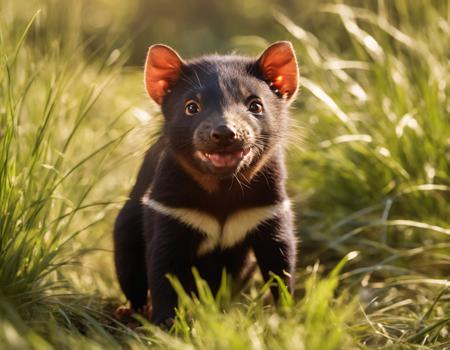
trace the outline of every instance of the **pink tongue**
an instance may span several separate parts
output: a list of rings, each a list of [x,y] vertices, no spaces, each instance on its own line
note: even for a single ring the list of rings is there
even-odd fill
[[[219,167],[232,167],[236,165],[243,157],[243,151],[237,151],[239,152],[231,153],[214,153],[210,154],[210,159],[214,166]]]

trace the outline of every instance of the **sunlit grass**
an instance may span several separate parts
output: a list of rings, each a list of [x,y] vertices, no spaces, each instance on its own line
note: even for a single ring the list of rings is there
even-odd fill
[[[41,13],[37,12],[19,32],[13,23],[2,22],[0,48],[1,55],[0,86],[0,165],[0,314],[9,316],[2,322],[0,336],[13,346],[32,341],[41,342],[37,333],[45,334],[64,325],[68,329],[103,329],[98,320],[107,320],[109,316],[103,312],[104,303],[98,297],[92,298],[78,290],[65,272],[79,264],[82,257],[96,246],[84,244],[80,236],[87,232],[91,234],[100,227],[111,206],[120,201],[117,193],[108,195],[97,188],[105,174],[118,165],[124,154],[115,150],[134,126],[121,120],[121,116],[132,106],[119,100],[110,103],[116,91],[113,82],[119,78],[119,56],[100,58],[94,62],[85,60],[82,50],[74,45],[57,45],[51,41],[37,51],[28,41],[30,33]]]
[[[260,349],[449,348],[450,207],[450,123],[448,55],[450,50],[447,2],[405,1],[379,1],[363,8],[333,3],[317,6],[317,18],[330,24],[322,30],[301,27],[279,8],[273,16],[291,37],[299,57],[302,87],[292,115],[301,129],[302,145],[298,147],[296,134],[288,155],[290,172],[289,187],[297,211],[301,244],[295,298],[282,291],[283,301],[277,309],[266,302],[266,287],[256,278],[240,297],[232,297],[226,281],[219,295],[213,296],[199,277],[199,297],[189,296],[178,286],[181,303],[173,331],[165,332],[146,323],[133,331],[113,320],[112,308],[122,301],[114,275],[110,249],[111,223],[133,181],[140,157],[161,120],[142,92],[141,71],[122,68],[126,53],[111,40],[92,51],[79,31],[80,7],[74,7],[71,20],[54,23],[44,2],[42,12],[25,16],[36,4],[22,12],[20,2],[0,10],[0,38],[0,341],[8,348],[139,348],[151,346],[167,349]],[[252,46],[264,46],[264,38],[251,39]],[[250,38],[235,39],[243,45]]]
[[[334,261],[351,249],[361,251],[361,258],[342,277],[343,283],[361,294],[361,309],[365,314],[368,328],[362,333],[365,344],[376,346],[411,343],[441,347],[449,332],[448,281],[450,254],[449,208],[450,120],[448,100],[448,65],[446,57],[450,49],[448,42],[444,42],[449,30],[445,4],[435,7],[424,1],[416,1],[412,7],[406,2],[378,2],[378,12],[369,9],[332,4],[321,7],[319,11],[344,27],[340,53],[334,50],[335,43],[327,41],[327,33],[310,33],[298,27],[283,14],[277,13],[277,19],[297,40],[300,61],[304,61],[303,98],[298,116],[299,121],[309,133],[306,152],[291,156],[291,168],[298,176],[291,182],[292,190],[301,196],[299,213],[303,213],[303,236],[307,249],[317,249],[323,262]],[[410,24],[412,18],[425,22],[419,28]],[[435,47],[435,39],[443,44]]]

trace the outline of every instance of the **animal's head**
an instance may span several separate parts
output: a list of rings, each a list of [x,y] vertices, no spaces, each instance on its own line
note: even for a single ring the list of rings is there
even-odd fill
[[[163,45],[154,45],[149,48],[145,66],[145,86],[150,97],[161,106],[165,119],[164,133],[170,148],[180,161],[201,172],[223,178],[229,177],[240,172],[250,171],[259,165],[281,140],[286,131],[287,111],[297,91],[299,76],[296,58],[292,46],[289,42],[277,42],[268,47],[257,59],[233,55],[227,56],[207,56],[185,62],[173,49]]]

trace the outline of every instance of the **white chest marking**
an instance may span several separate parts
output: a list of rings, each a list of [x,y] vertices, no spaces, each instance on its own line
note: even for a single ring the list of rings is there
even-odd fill
[[[168,206],[144,196],[143,203],[159,213],[172,217],[201,232],[206,236],[200,245],[197,254],[201,255],[213,250],[217,247],[224,248],[229,248],[242,241],[248,233],[264,222],[274,217],[280,213],[289,210],[290,206],[290,201],[288,200],[272,205],[251,208],[240,210],[231,214],[222,226],[216,218],[211,215],[196,209],[186,208],[176,208]]]

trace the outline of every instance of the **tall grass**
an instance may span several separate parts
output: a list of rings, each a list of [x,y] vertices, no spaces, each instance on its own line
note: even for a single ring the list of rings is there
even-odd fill
[[[90,328],[99,326],[94,320],[105,316],[101,310],[103,302],[97,297],[93,298],[79,292],[68,278],[66,271],[79,264],[81,257],[95,246],[82,246],[78,236],[86,231],[92,234],[98,223],[103,221],[108,209],[118,198],[117,194],[107,195],[98,191],[92,196],[105,173],[120,161],[123,152],[112,153],[125,137],[129,128],[120,118],[129,106],[121,102],[111,101],[114,97],[113,81],[118,78],[121,58],[116,49],[110,56],[86,59],[80,41],[68,42],[62,34],[59,40],[64,42],[41,40],[37,48],[29,41],[41,13],[37,12],[26,25],[14,22],[14,18],[2,18],[0,33],[0,220],[0,314],[8,316],[0,326],[0,336],[13,346],[26,343],[28,331],[31,338],[41,342],[34,330],[47,335],[51,328],[57,326]],[[18,334],[25,334],[24,339]]]
[[[302,129],[302,150],[293,145],[288,153],[290,173],[289,188],[297,209],[301,243],[295,298],[282,291],[283,301],[278,308],[266,303],[267,287],[257,277],[241,296],[232,299],[225,277],[220,294],[214,297],[199,276],[199,297],[188,296],[174,280],[181,302],[176,323],[170,332],[161,331],[141,319],[142,325],[131,331],[111,318],[111,309],[120,303],[111,260],[110,239],[111,222],[132,181],[140,159],[129,155],[143,153],[151,128],[145,126],[128,136],[138,120],[143,122],[155,116],[141,89],[141,72],[122,68],[124,53],[113,40],[93,49],[80,31],[81,7],[71,3],[76,16],[55,9],[62,17],[55,22],[49,10],[52,1],[42,3],[42,11],[24,21],[23,3],[0,8],[0,343],[7,348],[17,349],[154,347],[168,349],[256,349],[449,348],[450,317],[448,279],[450,268],[450,179],[450,108],[448,100],[449,4],[443,1],[379,1],[375,2],[329,3],[317,6],[316,19],[327,27],[301,27],[279,9],[273,15],[295,44],[300,63],[302,88],[292,115]]]
[[[350,250],[361,251],[361,256],[342,277],[344,285],[356,286],[361,296],[361,305],[369,328],[363,334],[364,343],[375,345],[414,343],[437,348],[445,345],[449,329],[448,282],[450,255],[450,208],[449,203],[450,179],[450,119],[448,99],[449,85],[448,62],[449,47],[448,2],[417,1],[413,4],[406,1],[387,2],[380,1],[371,8],[352,7],[344,4],[329,4],[320,8],[320,16],[326,16],[342,38],[338,46],[322,32],[311,33],[299,27],[283,14],[276,13],[277,20],[295,37],[303,70],[303,97],[298,117],[307,133],[306,152],[293,154],[290,165],[295,178],[291,183],[293,192],[303,196],[300,200],[303,216],[302,230],[306,249],[315,249],[323,262],[338,258]]]

